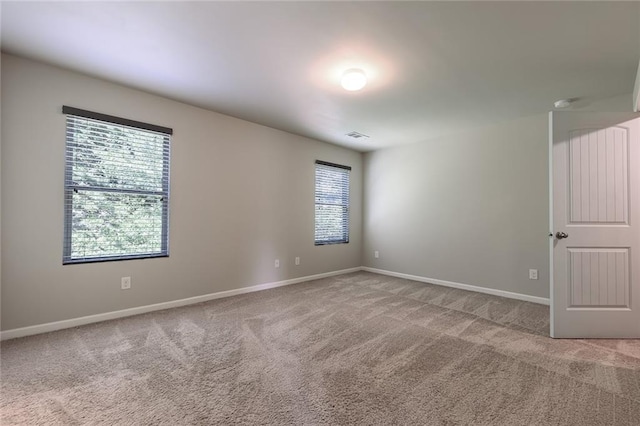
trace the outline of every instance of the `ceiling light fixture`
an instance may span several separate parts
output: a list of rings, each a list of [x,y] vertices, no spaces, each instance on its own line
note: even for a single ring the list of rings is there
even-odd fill
[[[353,68],[348,70],[344,72],[342,77],[341,84],[344,89],[348,91],[356,91],[362,89],[366,85],[367,81],[366,75],[362,70]]]

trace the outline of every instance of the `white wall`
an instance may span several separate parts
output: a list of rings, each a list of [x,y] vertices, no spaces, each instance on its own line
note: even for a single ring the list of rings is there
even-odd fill
[[[548,298],[548,167],[546,114],[504,124],[417,144],[374,152],[366,155],[364,173],[365,190],[363,263],[367,266],[401,273]],[[538,269],[540,278],[537,282],[528,280],[528,268]],[[374,249],[379,251],[380,259],[373,258]]]
[[[112,311],[359,266],[361,262],[361,233],[362,155],[357,152],[283,132],[18,57],[2,54],[2,103],[1,214],[2,242],[1,301],[3,330]],[[173,128],[171,171],[170,232],[170,258],[164,258],[62,266],[65,117],[61,112],[62,104]],[[314,163],[318,159],[353,166],[351,177],[351,240],[346,245],[314,246]],[[123,291],[119,289],[121,276],[132,276],[132,290]],[[294,266],[294,256],[301,256],[301,266]],[[276,257],[282,261],[279,269],[273,268]]]
[[[640,61],[639,61],[633,96],[634,107],[633,111],[640,112]],[[640,23],[640,5],[638,8],[638,17]],[[638,27],[638,37],[640,40],[640,24]]]
[[[1,242],[2,238],[2,228],[1,224],[2,212],[2,157],[2,136],[0,133],[0,242]],[[2,244],[0,243],[0,308],[1,310],[1,304],[2,296],[1,298],[2,280]],[[2,129],[2,102],[0,102],[0,129]],[[0,53],[0,75],[1,77],[2,60],[2,56]],[[0,314],[0,331],[2,328],[2,324],[1,311]],[[2,90],[0,85],[0,100]],[[0,8],[0,16],[1,14],[1,6]]]

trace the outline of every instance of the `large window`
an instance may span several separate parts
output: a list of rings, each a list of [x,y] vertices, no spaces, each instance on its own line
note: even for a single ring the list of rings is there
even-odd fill
[[[321,161],[317,160],[315,174],[315,245],[349,243],[349,199],[350,173],[351,167]]]
[[[168,256],[169,165],[171,129],[77,109],[65,106],[62,113],[67,114],[66,129],[66,141],[63,263],[72,263]]]

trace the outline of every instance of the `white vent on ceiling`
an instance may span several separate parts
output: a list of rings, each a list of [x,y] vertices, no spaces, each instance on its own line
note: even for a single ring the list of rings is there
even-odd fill
[[[353,131],[351,132],[346,134],[346,136],[347,136],[358,139],[359,138],[369,138],[369,136],[355,131]]]

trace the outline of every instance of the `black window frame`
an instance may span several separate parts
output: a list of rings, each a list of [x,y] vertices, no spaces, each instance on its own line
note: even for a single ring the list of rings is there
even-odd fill
[[[170,162],[171,137],[174,133],[171,128],[156,125],[67,106],[63,106],[62,113],[67,116],[66,121],[64,194],[64,228],[63,251],[63,264],[76,264],[164,257],[169,257],[169,214]],[[73,182],[73,168],[76,163],[73,159],[73,150],[79,148],[74,140],[74,133],[73,126],[76,120],[84,120],[101,124],[116,125],[134,129],[139,132],[145,131],[162,137],[162,190],[148,190],[93,186],[89,185],[79,185]],[[162,204],[161,215],[162,224],[161,231],[160,251],[151,251],[132,254],[122,254],[98,256],[73,256],[72,249],[73,227],[73,195],[80,191],[120,194],[137,195],[160,198],[159,200]]]
[[[350,235],[350,199],[351,173],[352,167],[320,160],[316,160],[314,173],[315,175],[315,186],[314,193],[315,197],[314,216],[314,245],[318,246],[340,244],[348,244]],[[342,211],[340,216],[342,231],[340,238],[319,238],[319,206],[342,206]],[[338,184],[341,193],[339,197],[334,194],[323,193],[319,188],[319,170],[331,171],[332,169],[336,174],[336,184]],[[333,202],[326,201],[333,198]]]

